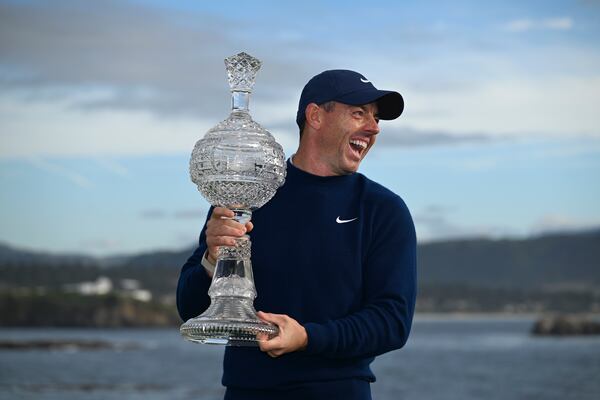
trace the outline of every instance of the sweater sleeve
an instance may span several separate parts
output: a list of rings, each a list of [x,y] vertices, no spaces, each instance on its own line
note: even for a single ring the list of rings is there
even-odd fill
[[[304,325],[308,336],[307,353],[333,358],[372,357],[404,346],[408,338],[412,323],[416,296],[416,236],[413,222],[407,207],[397,195],[391,204],[381,205],[380,214],[385,217],[378,221],[374,219],[372,233],[373,238],[368,250],[364,266],[363,307],[357,311],[341,318],[320,323],[309,322]]]
[[[210,304],[210,299],[208,292],[212,279],[201,264],[203,255],[207,249],[205,232],[206,228],[206,222],[200,234],[198,247],[182,267],[179,278],[176,297],[177,301],[177,307],[180,317],[185,321],[200,314],[207,309]],[[212,213],[212,206],[207,215],[207,221]]]

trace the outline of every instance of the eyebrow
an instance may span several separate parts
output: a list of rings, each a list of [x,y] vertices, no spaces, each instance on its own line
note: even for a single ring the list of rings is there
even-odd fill
[[[362,106],[357,106],[363,110],[363,111],[367,112],[371,111],[367,108],[367,105],[360,105]],[[379,118],[379,113],[378,111],[380,110],[377,110],[377,112],[373,114],[375,118]]]

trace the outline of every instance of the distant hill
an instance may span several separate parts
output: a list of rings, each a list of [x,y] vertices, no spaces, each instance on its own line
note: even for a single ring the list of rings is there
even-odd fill
[[[421,287],[463,287],[505,290],[549,290],[580,289],[600,291],[600,230],[590,232],[554,234],[525,239],[471,239],[444,241],[420,244],[418,250],[419,283]],[[83,256],[24,251],[0,244],[0,289],[15,287],[46,287],[59,290],[64,284],[96,279],[100,275],[107,276],[116,281],[120,279],[138,279],[142,285],[158,296],[173,296],[180,268],[194,250],[151,252],[127,256],[99,258]]]
[[[420,245],[418,252],[419,277],[422,284],[456,284],[497,288],[528,289],[544,289],[576,287],[593,287],[600,288],[600,230],[580,233],[560,233],[525,239],[515,239],[491,240],[487,239],[446,241]]]
[[[418,250],[419,281],[425,284],[454,284],[506,288],[546,288],[563,285],[600,285],[600,230],[580,233],[560,233],[525,239],[469,239],[442,241],[420,244]],[[8,266],[65,267],[85,266],[92,269],[111,266],[109,269],[151,269],[156,268],[177,271],[193,252],[193,248],[180,251],[168,251],[152,252],[114,257],[95,257],[72,254],[59,254],[21,250],[0,243],[0,281],[4,280],[1,271]],[[110,275],[115,272],[101,271]]]
[[[0,266],[10,264],[28,263],[31,264],[60,265],[82,264],[87,265],[95,265],[100,261],[95,257],[76,254],[60,254],[49,252],[18,249],[6,244],[0,243]]]

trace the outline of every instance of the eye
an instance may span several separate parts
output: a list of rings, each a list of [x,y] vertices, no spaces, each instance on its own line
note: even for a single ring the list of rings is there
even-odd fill
[[[361,109],[359,109],[352,112],[352,114],[353,116],[361,118],[364,116],[364,111]]]

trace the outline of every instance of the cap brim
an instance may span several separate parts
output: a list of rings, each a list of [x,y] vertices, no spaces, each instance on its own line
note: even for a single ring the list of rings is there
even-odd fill
[[[362,105],[374,102],[377,102],[378,108],[378,117],[383,120],[392,120],[397,118],[402,114],[404,107],[403,97],[398,92],[381,90],[373,89],[375,90],[364,90],[353,92],[337,98],[335,100],[345,104],[354,105]]]

